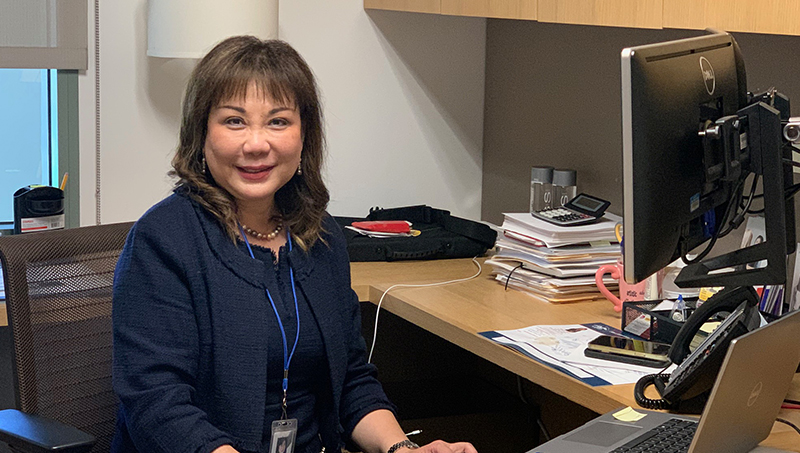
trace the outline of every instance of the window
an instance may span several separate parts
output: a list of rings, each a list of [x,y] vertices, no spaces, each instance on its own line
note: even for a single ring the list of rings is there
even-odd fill
[[[9,229],[13,224],[13,195],[15,191],[24,186],[35,184],[58,186],[60,182],[58,146],[58,94],[57,71],[44,69],[0,69],[0,161],[0,225]]]
[[[3,0],[0,4],[0,86],[0,234],[4,234],[13,224],[13,193],[20,188],[32,184],[60,185],[59,176],[67,171],[70,175],[65,196],[66,223],[69,228],[79,225],[78,156],[78,71],[87,69],[88,2],[84,0]]]

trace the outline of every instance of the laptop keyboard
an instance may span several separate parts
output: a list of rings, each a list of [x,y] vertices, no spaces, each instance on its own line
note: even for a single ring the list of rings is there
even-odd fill
[[[612,451],[611,453],[676,453],[687,452],[697,427],[698,422],[680,419],[670,419],[664,423],[648,431],[630,442]]]

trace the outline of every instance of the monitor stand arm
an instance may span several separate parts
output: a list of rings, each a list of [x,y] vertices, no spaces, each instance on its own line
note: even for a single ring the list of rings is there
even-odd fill
[[[730,115],[719,119],[703,128],[699,133],[703,143],[706,182],[706,186],[712,186],[717,181],[736,182],[740,177],[743,165],[747,159],[746,154],[742,152],[740,144],[740,131],[744,122],[737,115]]]
[[[749,150],[749,159],[746,170],[761,176],[764,193],[764,204],[766,241],[746,248],[690,265],[683,269],[674,282],[680,287],[726,286],[746,286],[770,284],[783,284],[786,280],[786,256],[795,249],[795,225],[793,200],[785,197],[786,184],[792,185],[792,169],[783,163],[784,158],[791,158],[791,150],[784,146],[781,128],[781,112],[763,102],[756,102],[740,110],[738,116],[746,133],[745,139]],[[746,266],[767,259],[766,267],[756,268]],[[739,147],[739,140],[723,140],[729,146]],[[738,148],[736,152],[725,150],[725,156],[739,156]],[[737,204],[741,200],[732,200]]]

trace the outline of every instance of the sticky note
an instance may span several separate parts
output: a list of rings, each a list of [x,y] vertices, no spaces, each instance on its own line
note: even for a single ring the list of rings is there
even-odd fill
[[[644,338],[649,338],[649,332],[651,324],[651,319],[650,315],[642,313],[635,319],[626,325],[625,324],[624,330]]]
[[[700,331],[701,331],[707,334],[711,334],[721,323],[722,322],[714,321],[707,321],[700,327]]]
[[[618,420],[628,422],[634,422],[643,418],[647,415],[642,413],[637,412],[629,406],[613,414],[614,417]]]

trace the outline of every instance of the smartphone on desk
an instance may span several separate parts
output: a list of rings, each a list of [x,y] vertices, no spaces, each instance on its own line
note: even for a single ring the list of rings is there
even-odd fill
[[[668,355],[670,347],[669,344],[612,336],[602,335],[589,343],[583,354],[589,357],[657,368],[663,368],[671,364]]]

